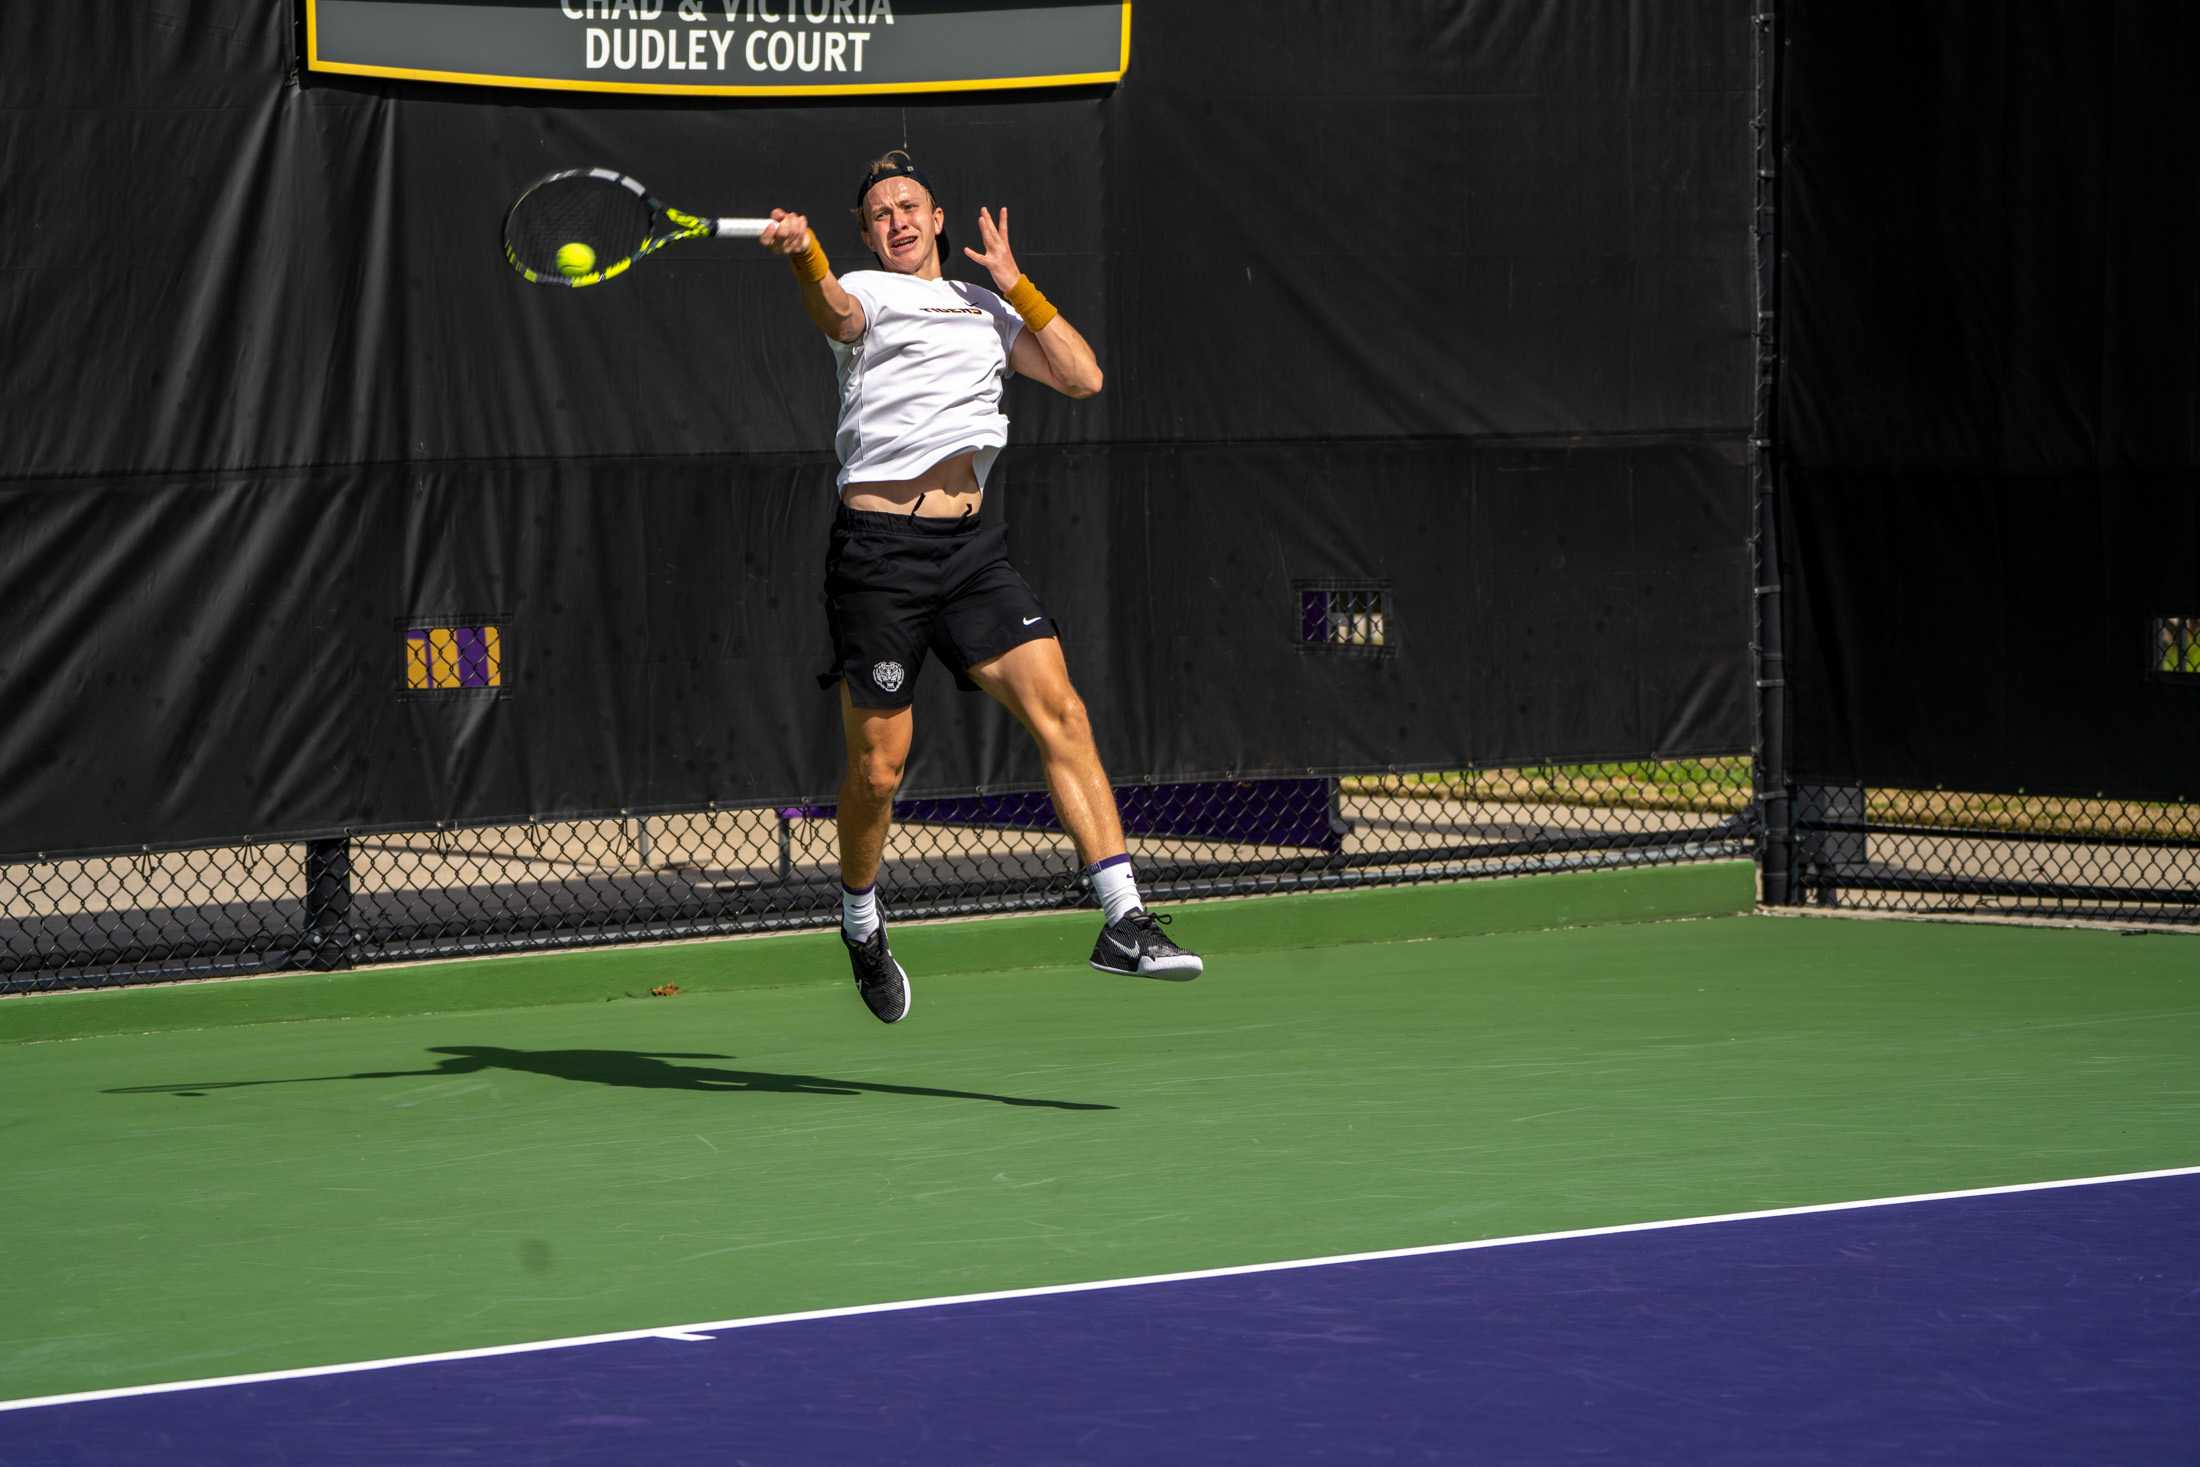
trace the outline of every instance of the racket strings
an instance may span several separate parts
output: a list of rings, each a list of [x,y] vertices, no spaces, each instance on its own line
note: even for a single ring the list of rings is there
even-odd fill
[[[611,179],[581,176],[550,179],[530,191],[515,204],[506,222],[506,246],[515,261],[527,269],[549,276],[558,272],[558,251],[570,243],[585,244],[595,255],[599,268],[642,254],[656,231],[657,212],[645,198]]]

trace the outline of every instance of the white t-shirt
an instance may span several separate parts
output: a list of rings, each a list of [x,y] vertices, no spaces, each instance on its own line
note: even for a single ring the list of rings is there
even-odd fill
[[[974,469],[980,488],[1007,437],[1008,420],[998,409],[1011,346],[1023,322],[995,292],[974,284],[881,271],[858,271],[838,276],[841,287],[862,304],[867,325],[854,344],[831,342],[838,368],[840,404],[835,444],[841,467],[837,484],[907,480],[954,455],[975,451]]]

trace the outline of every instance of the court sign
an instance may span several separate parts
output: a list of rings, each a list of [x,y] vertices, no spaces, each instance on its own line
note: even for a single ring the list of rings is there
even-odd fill
[[[731,96],[863,95],[1105,84],[1119,80],[1128,66],[1131,4],[1066,0],[690,0],[304,0],[304,62],[309,71],[454,83],[584,91]]]

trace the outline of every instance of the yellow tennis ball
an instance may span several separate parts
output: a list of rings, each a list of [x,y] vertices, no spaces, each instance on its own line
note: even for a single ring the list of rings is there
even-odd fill
[[[578,241],[565,244],[559,248],[556,254],[556,263],[560,271],[568,277],[578,277],[592,272],[596,264],[596,252],[587,244]]]

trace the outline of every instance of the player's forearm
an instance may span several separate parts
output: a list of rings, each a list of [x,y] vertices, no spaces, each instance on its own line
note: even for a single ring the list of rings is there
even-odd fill
[[[1093,349],[1066,317],[1058,315],[1033,334],[1062,390],[1071,397],[1082,398],[1097,394],[1103,386],[1103,374]]]
[[[1076,398],[1093,396],[1101,390],[1103,379],[1095,354],[1080,332],[1052,305],[1027,276],[1019,274],[1003,290],[1004,298],[1023,320],[1027,332],[1043,356],[1051,384],[1066,395]]]
[[[822,248],[803,215],[775,208],[758,241],[765,249],[786,258],[797,283],[806,314],[830,339],[847,344],[862,336],[866,323],[862,307],[839,283]]]

